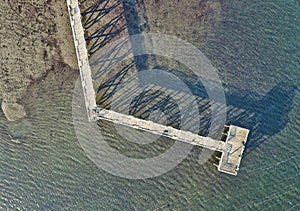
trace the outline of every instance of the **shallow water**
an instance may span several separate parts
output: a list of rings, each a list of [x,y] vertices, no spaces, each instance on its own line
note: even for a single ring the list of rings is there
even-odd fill
[[[200,166],[195,152],[172,171],[155,178],[143,180],[130,180],[111,175],[100,169],[86,157],[78,142],[73,128],[71,109],[73,91],[78,74],[65,67],[61,67],[63,71],[60,75],[50,74],[49,78],[32,86],[25,101],[29,116],[22,121],[15,123],[6,122],[4,115],[0,112],[0,208],[38,209],[43,210],[77,209],[92,210],[98,209],[139,210],[144,209],[179,210],[190,209],[221,210],[245,209],[252,210],[300,210],[299,166],[300,156],[298,152],[300,145],[300,35],[300,3],[294,0],[284,1],[241,1],[231,0],[223,3],[223,21],[219,23],[212,35],[208,35],[205,47],[201,49],[216,67],[225,89],[228,108],[228,122],[237,125],[249,128],[251,132],[245,155],[237,177],[220,173],[210,162]],[[18,139],[18,143],[12,140]]]

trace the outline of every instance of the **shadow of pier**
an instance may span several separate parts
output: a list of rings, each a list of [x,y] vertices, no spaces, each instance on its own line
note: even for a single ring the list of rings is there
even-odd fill
[[[262,144],[269,140],[270,137],[278,133],[285,128],[289,121],[289,112],[291,111],[297,87],[283,82],[281,82],[274,87],[265,95],[259,100],[254,100],[249,97],[244,96],[240,96],[236,94],[229,94],[227,104],[232,105],[232,109],[228,111],[228,122],[232,124],[237,124],[243,127],[250,129],[249,141],[247,142],[246,149],[245,156],[258,147]],[[239,115],[234,115],[233,107],[241,107],[244,111],[238,114]]]

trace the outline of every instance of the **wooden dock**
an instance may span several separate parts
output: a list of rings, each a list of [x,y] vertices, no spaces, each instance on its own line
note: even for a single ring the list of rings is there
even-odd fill
[[[96,104],[96,97],[91,75],[91,70],[88,59],[88,53],[84,36],[84,32],[81,21],[81,15],[77,0],[67,0],[67,2],[72,30],[80,74],[82,84],[86,107],[89,122],[90,121],[95,121],[101,119],[107,120],[117,124],[119,124],[167,137],[179,141],[221,152],[222,154],[218,168],[219,171],[233,175],[237,175],[241,161],[242,156],[248,136],[249,130],[231,125],[228,131],[227,137],[225,142],[207,137],[200,136],[191,132],[179,130],[171,127],[162,125],[149,121],[133,117],[109,110],[98,108]]]

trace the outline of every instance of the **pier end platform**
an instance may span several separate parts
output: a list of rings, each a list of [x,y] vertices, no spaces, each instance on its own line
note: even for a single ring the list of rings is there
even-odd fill
[[[222,155],[218,166],[218,170],[221,172],[233,175],[237,175],[240,165],[245,147],[245,146],[249,132],[249,130],[244,128],[238,127],[230,124],[229,129],[227,134],[226,143],[231,145],[232,146],[229,152],[222,152]]]

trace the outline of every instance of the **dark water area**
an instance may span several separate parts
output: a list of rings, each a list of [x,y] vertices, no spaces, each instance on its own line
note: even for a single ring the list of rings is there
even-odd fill
[[[97,167],[86,155],[78,142],[74,129],[71,110],[73,93],[78,74],[67,67],[62,67],[63,73],[59,76],[50,73],[49,80],[42,81],[30,87],[25,104],[29,115],[23,120],[13,124],[6,120],[3,113],[0,114],[0,209],[41,210],[78,210],[199,210],[300,210],[300,190],[299,182],[300,178],[300,88],[300,2],[295,0],[281,1],[244,1],[230,0],[222,2],[222,18],[211,33],[206,35],[204,47],[200,49],[211,61],[217,70],[225,91],[227,106],[227,122],[250,129],[250,135],[245,154],[237,177],[219,173],[210,161],[202,165],[198,163],[197,148],[179,165],[171,171],[158,177],[142,180],[132,180],[114,176]],[[190,83],[193,93],[203,98],[207,97],[201,86]],[[112,131],[109,139],[115,143],[115,137]],[[107,133],[114,130],[107,127]]]

